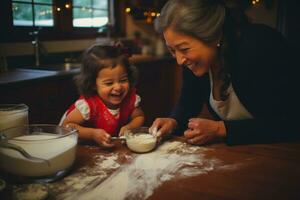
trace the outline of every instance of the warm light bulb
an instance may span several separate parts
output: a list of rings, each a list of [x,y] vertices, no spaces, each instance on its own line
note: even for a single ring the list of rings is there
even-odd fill
[[[160,16],[160,13],[157,13],[156,15],[157,17]]]
[[[131,7],[130,9],[129,7],[125,9],[126,14],[127,13],[130,13],[131,9]]]
[[[252,3],[254,5],[257,3],[255,2],[257,1],[253,0]]]
[[[59,12],[62,10],[60,9],[62,8],[58,7],[55,9]]]
[[[152,23],[152,19],[149,15],[146,20],[146,23],[150,23],[148,24]]]
[[[70,8],[70,4],[65,4],[65,8],[68,8],[66,9]]]
[[[154,17],[156,16],[156,13],[155,12],[151,12],[151,16]]]

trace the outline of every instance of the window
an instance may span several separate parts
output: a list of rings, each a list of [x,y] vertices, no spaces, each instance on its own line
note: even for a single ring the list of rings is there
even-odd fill
[[[107,30],[106,26],[111,22],[115,22],[115,14],[118,16],[117,12],[113,12],[114,8],[120,8],[119,1],[109,0],[12,0],[6,1],[0,0],[0,11],[1,15],[0,22],[3,26],[0,30],[0,41],[10,42],[23,41],[31,41],[32,37],[29,33],[33,31],[39,30],[39,38],[42,40],[62,40],[67,39],[94,38],[104,34]]]
[[[41,26],[47,26],[49,27],[54,26],[53,13],[52,11],[53,7],[52,0],[14,0],[12,1],[12,5],[13,25],[16,26],[34,26],[32,27]]]
[[[106,25],[108,22],[109,17],[108,16],[108,1],[98,0],[73,0],[73,27],[100,27]]]

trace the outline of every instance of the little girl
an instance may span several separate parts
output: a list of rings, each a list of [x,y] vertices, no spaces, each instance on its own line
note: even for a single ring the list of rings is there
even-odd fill
[[[66,112],[61,122],[62,125],[69,126],[76,128],[79,132],[79,138],[93,140],[99,144],[108,147],[114,146],[111,142],[111,136],[123,135],[125,130],[139,127],[143,125],[144,121],[144,114],[142,110],[139,106],[141,99],[136,93],[136,89],[134,88],[135,78],[133,68],[129,64],[128,57],[124,52],[122,47],[114,46],[102,46],[97,44],[87,49],[83,56],[83,63],[80,74],[76,78],[76,83],[81,96]]]

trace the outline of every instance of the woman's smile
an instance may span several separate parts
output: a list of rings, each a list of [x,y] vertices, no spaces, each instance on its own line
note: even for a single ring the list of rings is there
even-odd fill
[[[196,76],[201,76],[205,74],[213,63],[216,62],[217,46],[213,44],[207,44],[203,42],[196,38],[174,31],[171,26],[163,32],[166,44],[174,58],[176,58],[178,64],[185,66],[191,70]]]

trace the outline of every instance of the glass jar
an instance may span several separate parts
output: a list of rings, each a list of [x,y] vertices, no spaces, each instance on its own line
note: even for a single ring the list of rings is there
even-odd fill
[[[28,125],[28,106],[24,104],[0,104],[0,131],[8,128],[25,125]]]

